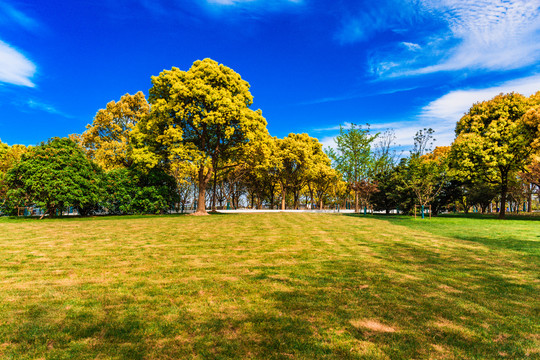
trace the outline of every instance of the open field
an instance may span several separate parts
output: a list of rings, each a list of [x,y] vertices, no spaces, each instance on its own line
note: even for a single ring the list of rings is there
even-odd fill
[[[280,214],[235,214],[204,217],[176,216],[118,217],[77,219],[27,220],[0,219],[0,359],[174,359],[179,358],[322,359],[527,359],[540,358],[540,221],[443,218],[422,221],[404,217],[381,217],[325,214]]]

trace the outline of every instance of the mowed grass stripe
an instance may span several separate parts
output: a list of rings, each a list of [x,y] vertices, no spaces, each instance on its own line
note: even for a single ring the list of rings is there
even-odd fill
[[[482,219],[453,219],[443,225],[443,218],[429,224],[404,218],[379,218],[318,214],[226,214],[207,217],[163,216],[47,220],[0,220],[0,358],[27,359],[41,358],[120,359],[211,358],[307,359],[320,358],[336,359],[483,358],[533,358],[539,356],[538,262],[532,261],[538,248],[534,233],[539,233],[535,222],[508,223],[505,233],[512,242],[508,249],[495,235],[483,234],[479,241],[478,228],[485,226]],[[519,250],[519,239],[526,231],[525,246]]]

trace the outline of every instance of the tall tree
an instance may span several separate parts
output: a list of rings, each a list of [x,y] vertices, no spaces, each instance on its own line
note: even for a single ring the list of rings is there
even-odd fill
[[[267,134],[266,123],[260,110],[254,111],[249,108],[252,103],[252,96],[249,91],[249,84],[231,69],[210,59],[195,62],[187,72],[174,67],[170,70],[165,70],[158,76],[151,77],[153,86],[150,90],[149,100],[152,105],[151,115],[139,123],[134,135],[135,141],[139,146],[134,153],[138,161],[153,166],[160,164],[165,166],[175,160],[185,160],[193,162],[197,166],[199,191],[196,214],[207,214],[205,207],[207,186],[214,172],[226,166],[235,166],[228,161],[238,152],[238,148]]]
[[[355,194],[355,212],[359,212],[359,192],[364,189],[366,184],[371,182],[374,174],[374,168],[375,160],[372,149],[372,143],[378,137],[378,133],[371,135],[369,125],[365,128],[352,123],[348,129],[340,126],[340,134],[334,139],[337,145],[336,149],[329,149],[328,154],[333,161],[337,170],[341,173],[351,189]]]
[[[286,206],[286,198],[291,195],[293,196],[294,208],[298,207],[300,192],[309,179],[308,174],[309,169],[313,167],[317,160],[323,155],[322,146],[318,140],[309,136],[308,134],[298,134],[291,133],[285,138],[276,140],[277,152],[279,160],[278,177],[280,184],[282,195],[282,202],[281,209],[284,210]]]
[[[531,160],[531,156],[540,146],[540,93],[534,95],[528,98],[516,93],[501,94],[490,100],[474,104],[458,123],[456,127],[456,139],[452,146],[453,169],[458,176],[467,179],[481,179],[499,187],[501,205],[499,219],[505,217],[507,195],[509,181],[517,171],[524,170]]]
[[[95,116],[92,124],[87,126],[87,130],[81,135],[80,140],[83,147],[85,147],[88,156],[104,169],[109,170],[117,168],[129,168],[133,163],[130,137],[133,129],[138,122],[149,114],[150,107],[143,93],[138,91],[135,95],[126,94],[122,96],[118,102],[112,101],[107,104],[105,109],[100,109]]]
[[[423,208],[432,202],[439,193],[445,184],[448,170],[448,154],[451,147],[436,147],[433,152],[420,156],[413,153],[407,162],[408,165],[406,175],[403,180],[415,195],[418,202]]]
[[[87,159],[83,151],[78,144],[67,138],[54,138],[33,148],[22,155],[21,159],[7,171],[6,179],[9,189],[7,196],[15,206],[26,206],[34,204],[45,209],[50,216],[55,216],[56,210],[60,211],[67,206],[75,206],[81,215],[86,215],[88,209],[92,209],[99,200],[101,190],[99,185],[101,170],[96,164]]]

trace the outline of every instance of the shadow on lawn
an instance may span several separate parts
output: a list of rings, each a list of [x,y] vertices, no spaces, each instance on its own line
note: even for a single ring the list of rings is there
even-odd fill
[[[285,244],[263,250],[262,259],[273,259],[252,263],[258,254],[237,261],[246,267],[233,268],[237,260],[228,260],[215,276],[203,280],[161,277],[141,279],[148,272],[161,272],[160,263],[138,271],[135,263],[125,271],[133,271],[132,281],[69,283],[62,287],[70,296],[45,288],[41,298],[26,297],[24,301],[33,302],[15,314],[17,320],[0,327],[0,358],[39,358],[45,354],[48,359],[93,359],[97,358],[138,359],[167,358],[228,359],[250,358],[261,359],[372,359],[475,358],[479,359],[510,358],[528,358],[527,349],[534,349],[538,318],[536,274],[537,263],[511,253],[499,253],[461,241],[447,246],[444,239],[417,239],[415,233],[393,228],[395,236],[383,241],[370,235],[360,235],[362,229],[350,230],[343,228],[311,233],[306,229],[305,250],[314,243],[313,251],[289,252]],[[459,228],[443,228],[435,222],[430,223],[395,217],[395,224],[436,233],[458,240]],[[474,240],[464,239],[478,242],[491,241],[492,246],[517,246],[519,240],[500,239],[499,243],[487,237]],[[228,280],[219,276],[232,269],[237,269]],[[333,241],[327,248],[322,242],[328,238]],[[392,222],[393,217],[375,217]],[[361,226],[369,228],[371,222],[362,222]],[[9,347],[3,348],[4,339]]]

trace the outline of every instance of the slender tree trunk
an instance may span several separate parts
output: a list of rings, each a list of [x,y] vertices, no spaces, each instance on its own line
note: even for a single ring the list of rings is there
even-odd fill
[[[506,207],[507,194],[508,188],[508,184],[507,173],[502,172],[501,177],[502,182],[501,187],[501,206],[499,215],[498,219],[505,219]]]
[[[359,206],[359,200],[358,191],[355,190],[355,213],[358,213],[360,209]]]
[[[528,190],[529,194],[528,192],[527,208],[527,212],[530,213],[532,212],[532,188],[531,190],[532,184],[529,184],[528,187],[529,187]]]
[[[281,206],[281,210],[285,210],[286,206],[286,190],[284,189],[283,188],[282,193]]]
[[[217,193],[217,171],[213,171],[213,185],[212,204],[211,211],[213,212],[217,211],[216,205]]]
[[[208,174],[205,174],[205,167],[201,165],[199,169],[198,178],[199,186],[199,190],[197,206],[196,212],[193,214],[200,215],[208,215],[205,204],[206,200],[206,187],[212,175],[212,170],[208,170]]]

